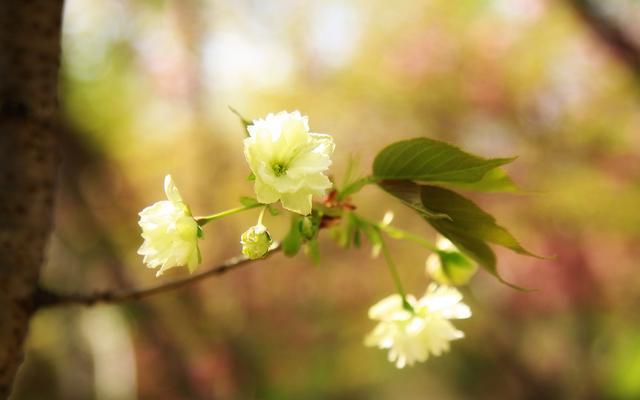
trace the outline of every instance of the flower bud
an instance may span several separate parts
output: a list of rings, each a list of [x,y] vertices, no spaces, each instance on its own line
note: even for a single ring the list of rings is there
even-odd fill
[[[309,215],[302,218],[300,222],[300,231],[306,240],[310,240],[315,237],[318,230],[318,225],[315,220],[313,216]]]
[[[429,256],[426,261],[426,274],[436,281],[442,284],[459,286],[466,285],[476,273],[478,267],[476,262],[458,250],[456,246],[444,237],[440,237],[435,246],[439,249]]]
[[[253,260],[264,257],[267,253],[272,243],[272,239],[265,226],[260,224],[253,226],[241,235],[242,253]]]

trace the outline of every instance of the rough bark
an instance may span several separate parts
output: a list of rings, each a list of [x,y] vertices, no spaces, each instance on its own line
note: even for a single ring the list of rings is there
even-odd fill
[[[0,399],[9,397],[15,375],[23,357],[23,346],[33,308],[34,295],[48,237],[52,227],[53,197],[57,160],[55,149],[55,133],[57,125],[57,84],[60,48],[60,31],[63,0],[0,0]]]

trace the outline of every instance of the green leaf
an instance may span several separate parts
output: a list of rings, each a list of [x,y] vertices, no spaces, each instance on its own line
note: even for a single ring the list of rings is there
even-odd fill
[[[421,200],[424,207],[434,213],[446,213],[452,220],[438,220],[434,221],[437,225],[436,229],[459,235],[476,238],[486,242],[492,243],[506,247],[517,253],[536,257],[540,257],[523,248],[514,236],[502,226],[498,225],[494,217],[484,211],[471,201],[453,191],[440,187],[425,185],[420,185]]]
[[[267,209],[270,214],[270,215],[275,216],[279,215],[279,210],[277,209],[272,205],[267,205]]]
[[[353,154],[350,154],[348,160],[347,165],[343,178],[340,182],[340,187],[343,188],[348,186],[357,179],[355,178],[357,167],[360,161],[359,157]]]
[[[365,235],[370,243],[372,247],[372,254],[371,254],[373,258],[377,258],[381,250],[382,244],[382,238],[379,229],[373,226],[369,225],[363,225],[362,231]]]
[[[300,231],[300,224],[301,218],[297,215],[292,215],[290,229],[288,233],[285,237],[282,242],[282,247],[285,254],[290,257],[296,255],[299,251],[303,243],[303,237]]]
[[[503,284],[520,291],[529,291],[529,289],[522,288],[507,281],[502,278],[497,270],[495,252],[482,240],[447,229],[447,227],[442,226],[435,220],[427,221],[438,231],[454,243],[458,249],[472,258],[484,269],[499,280]]]
[[[397,180],[401,179],[428,182],[477,182],[489,171],[514,160],[516,158],[499,158],[487,159],[467,153],[454,146],[447,143],[426,138],[417,138],[394,143],[383,149],[376,157],[373,164],[373,170],[375,178]]]
[[[523,248],[513,236],[504,228],[496,223],[495,219],[472,202],[460,195],[450,190],[438,187],[418,184],[408,181],[384,181],[379,183],[382,188],[402,201],[421,214],[424,219],[435,229],[454,243],[459,249],[472,258],[482,267],[502,282],[518,290],[525,290],[503,280],[497,271],[495,254],[486,242],[502,245],[519,253],[539,257]],[[408,192],[411,196],[412,205],[408,204],[406,200],[398,195],[406,197]],[[420,205],[416,204],[416,193],[418,193]],[[449,218],[432,217],[433,216],[445,215]]]
[[[443,185],[459,189],[486,192],[492,192],[515,193],[521,191],[514,182],[502,168],[496,168],[486,173],[479,181],[473,182],[442,182]]]
[[[396,181],[383,181],[378,184],[382,189],[400,200],[404,204],[416,211],[420,213],[423,217],[433,219],[451,219],[447,214],[433,211],[424,207],[421,197],[420,185],[410,181],[394,180]]]
[[[360,191],[363,187],[376,181],[376,178],[371,176],[358,179],[352,182],[339,191],[337,199],[339,202],[345,199],[349,196]]]
[[[361,244],[361,231],[360,229],[356,229],[353,235],[353,243],[356,248],[360,248]]]
[[[500,278],[496,266],[496,259],[495,254],[491,248],[483,241],[468,235],[461,234],[437,223],[437,221],[428,221],[433,227],[452,242],[464,253],[472,258],[486,270],[496,277]]]
[[[344,248],[348,248],[351,246],[352,242],[355,232],[358,228],[358,220],[354,217],[352,212],[346,215],[343,230],[341,237],[340,245]]]
[[[242,205],[246,207],[257,206],[255,205],[261,204],[254,198],[246,196],[242,196],[239,200]]]
[[[313,210],[312,214],[302,217],[300,224],[300,231],[304,240],[311,240],[317,236],[318,231],[322,216],[317,210]]]
[[[308,240],[305,250],[305,252],[310,258],[315,265],[319,265],[320,261],[320,257],[319,244],[317,238],[315,238],[309,241]]]

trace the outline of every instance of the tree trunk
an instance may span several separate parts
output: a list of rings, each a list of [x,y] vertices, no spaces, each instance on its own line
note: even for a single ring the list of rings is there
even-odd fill
[[[34,308],[34,296],[49,234],[52,228],[52,217],[57,158],[55,147],[55,133],[57,125],[57,86],[60,51],[60,31],[63,0],[0,0],[0,399],[9,397],[15,375],[23,357],[23,345],[27,332],[29,320]]]

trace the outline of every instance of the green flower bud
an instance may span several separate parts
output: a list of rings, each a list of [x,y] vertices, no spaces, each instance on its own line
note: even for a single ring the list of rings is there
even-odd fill
[[[300,231],[303,236],[306,240],[310,240],[314,238],[318,230],[318,225],[312,215],[303,217],[300,223]]]
[[[460,286],[468,284],[471,279],[476,273],[478,266],[476,262],[458,250],[448,239],[442,237],[437,240],[436,247],[439,249],[428,257],[426,263],[426,273],[434,280],[442,284]]]
[[[253,260],[264,257],[267,253],[272,243],[272,239],[265,226],[261,224],[259,224],[250,228],[241,235],[242,253]]]

